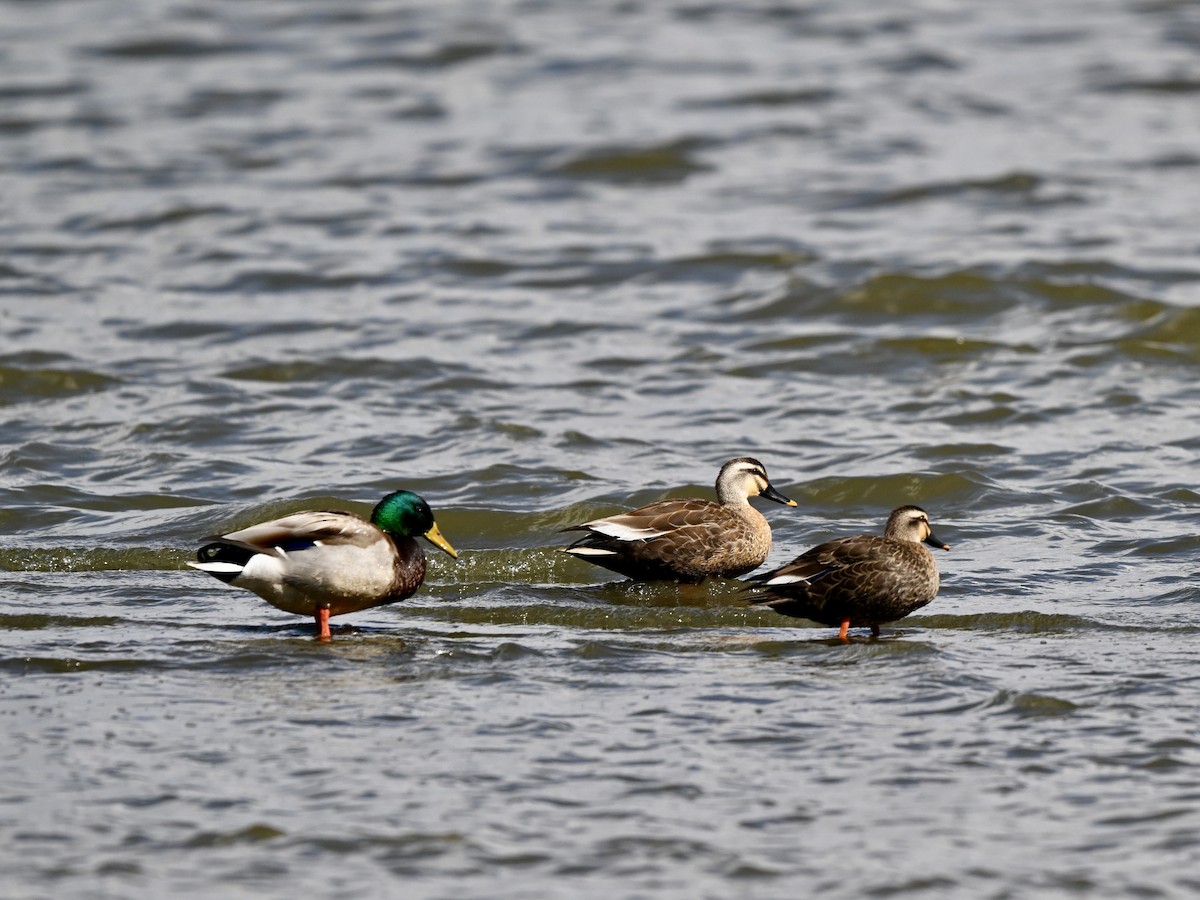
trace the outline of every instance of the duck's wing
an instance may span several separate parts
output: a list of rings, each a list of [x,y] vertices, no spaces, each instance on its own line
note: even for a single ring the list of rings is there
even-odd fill
[[[375,526],[360,517],[350,513],[338,511],[303,511],[274,520],[262,523],[222,536],[221,540],[263,552],[274,552],[279,549],[286,551],[314,546],[337,545],[367,546],[380,540],[382,534]]]
[[[886,542],[879,536],[864,534],[830,541],[814,547],[777,569],[752,577],[752,589],[757,593],[748,600],[754,604],[768,604],[794,598],[798,594],[805,594],[823,582],[837,581],[846,578],[856,579],[865,577],[874,569],[887,562],[888,554],[881,552],[886,549]]]
[[[674,543],[685,543],[695,540],[710,540],[721,532],[726,512],[720,505],[701,499],[669,499],[656,502],[630,511],[572,526],[563,531],[588,531],[582,542],[594,538],[599,542],[615,545],[652,543],[668,539]]]

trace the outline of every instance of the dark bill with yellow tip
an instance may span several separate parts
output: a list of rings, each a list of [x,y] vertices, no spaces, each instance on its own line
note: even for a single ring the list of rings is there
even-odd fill
[[[784,496],[773,487],[769,485],[758,496],[789,506],[794,507],[798,505],[795,501]]]

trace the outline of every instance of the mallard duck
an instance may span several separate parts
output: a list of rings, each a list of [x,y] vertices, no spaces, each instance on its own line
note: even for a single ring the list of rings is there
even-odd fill
[[[839,638],[846,641],[849,627],[870,626],[872,634],[878,637],[881,625],[904,617],[933,600],[939,589],[939,573],[932,553],[922,543],[946,550],[951,549],[934,536],[925,510],[908,504],[891,511],[883,536],[864,534],[832,540],[816,546],[780,568],[753,578],[757,593],[749,599],[752,604],[765,605],[782,614],[840,627]]]
[[[748,497],[759,496],[792,507],[797,504],[771,487],[764,465],[754,458],[740,457],[724,463],[715,482],[718,502],[702,499],[665,499],[630,511],[561,529],[587,533],[562,551],[637,580],[669,580],[686,583],[699,583],[709,576],[732,578],[753,570],[764,562],[771,548],[771,530],[765,517],[748,503]]]
[[[250,590],[281,610],[315,618],[319,639],[330,639],[329,617],[401,601],[414,593],[423,582],[426,568],[424,552],[413,537],[419,534],[455,559],[458,553],[441,534],[429,506],[420,496],[408,491],[397,491],[384,496],[374,508],[368,521],[353,513],[338,511],[303,511],[227,534],[199,548],[196,562],[187,563],[227,583]]]

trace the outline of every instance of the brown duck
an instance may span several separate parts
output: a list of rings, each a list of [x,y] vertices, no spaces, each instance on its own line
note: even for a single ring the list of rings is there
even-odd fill
[[[764,516],[750,505],[747,499],[756,495],[791,507],[797,504],[771,487],[764,465],[754,458],[740,457],[724,463],[716,480],[717,503],[703,499],[666,499],[626,512],[568,527],[562,531],[582,531],[587,533],[562,551],[636,580],[668,580],[685,583],[698,583],[709,577],[735,578],[763,564],[771,548],[771,529]]]
[[[846,640],[849,627],[869,626],[873,635],[880,634],[880,625],[902,618],[931,602],[939,591],[940,579],[934,556],[922,543],[949,551],[949,547],[934,536],[925,510],[908,504],[891,511],[883,536],[864,534],[832,540],[812,548],[784,566],[754,578],[757,593],[749,599],[752,604],[765,605],[782,614],[840,628],[839,638]]]

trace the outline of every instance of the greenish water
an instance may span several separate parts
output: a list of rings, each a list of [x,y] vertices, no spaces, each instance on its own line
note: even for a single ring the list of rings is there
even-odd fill
[[[1200,891],[1200,737],[1196,664],[1200,419],[1199,17],[1194,3],[643,3],[15,2],[0,2],[0,608],[0,872],[6,898],[319,895],[325,897],[1172,897]],[[720,463],[754,454],[798,509],[762,504],[775,532],[774,565],[831,536],[879,529],[892,506],[917,501],[945,541],[940,597],[875,640],[835,641],[833,631],[743,605],[739,584],[631,585],[556,552],[565,525],[665,496],[709,495]],[[423,494],[461,559],[432,555],[426,585],[409,602],[337,618],[331,643],[314,642],[310,625],[184,566],[204,536],[303,508],[338,506],[361,511],[400,486]]]

